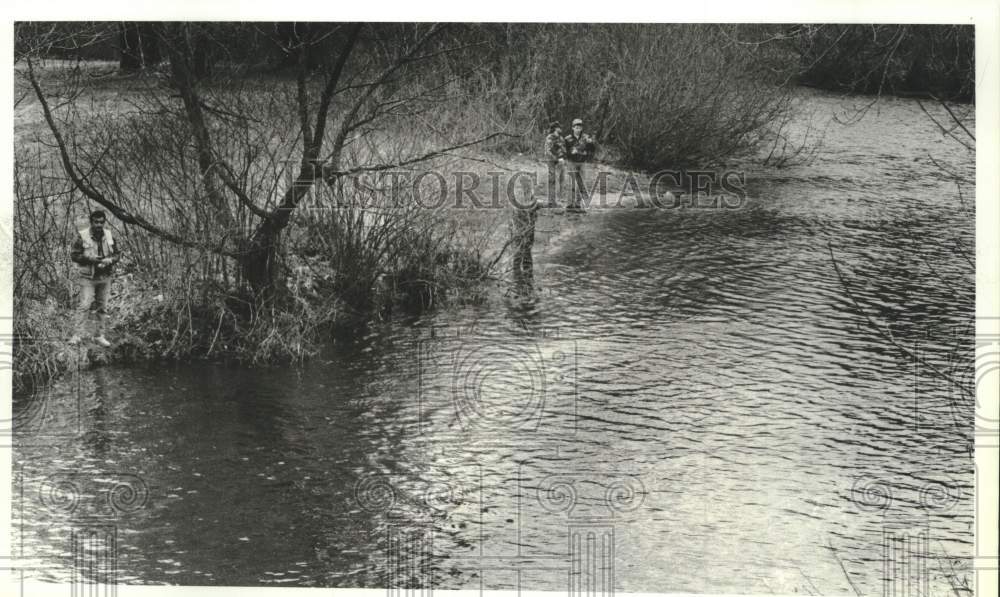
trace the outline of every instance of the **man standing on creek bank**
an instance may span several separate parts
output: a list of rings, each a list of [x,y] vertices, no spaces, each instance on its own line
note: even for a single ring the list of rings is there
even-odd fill
[[[572,121],[572,133],[564,138],[567,158],[567,169],[569,173],[571,184],[571,192],[570,202],[567,209],[574,211],[582,211],[582,202],[586,195],[586,187],[584,183],[584,164],[592,159],[596,148],[596,144],[592,136],[583,132],[583,120],[578,118]]]
[[[113,267],[120,259],[121,255],[109,230],[104,229],[106,219],[103,211],[93,211],[89,217],[90,227],[81,230],[71,249],[71,260],[77,264],[81,288],[79,304],[73,320],[74,329],[70,344],[78,344],[86,334],[85,325],[89,310],[96,310],[96,325],[93,336],[95,341],[103,347],[110,347],[111,343],[104,337],[104,327],[107,316],[107,306]]]

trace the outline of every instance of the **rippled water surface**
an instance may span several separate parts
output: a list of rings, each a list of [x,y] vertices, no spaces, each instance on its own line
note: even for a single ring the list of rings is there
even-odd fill
[[[15,545],[39,578],[68,581],[80,528],[113,528],[119,581],[142,583],[367,587],[394,586],[565,590],[567,583],[630,592],[882,593],[883,556],[912,566],[892,575],[898,582],[926,582],[931,595],[960,593],[973,543],[972,400],[946,378],[967,379],[974,344],[973,191],[944,178],[929,158],[971,177],[972,159],[946,141],[912,101],[885,100],[854,127],[831,123],[815,162],[778,171],[750,172],[748,203],[736,210],[596,210],[577,220],[541,218],[533,296],[501,296],[481,306],[448,308],[417,320],[386,323],[352,345],[337,346],[301,370],[244,370],[211,365],[108,368],[69,376],[44,393],[15,440]],[[842,103],[819,94],[808,99],[822,126]],[[887,332],[877,333],[857,307]],[[887,333],[919,362],[886,340]]]

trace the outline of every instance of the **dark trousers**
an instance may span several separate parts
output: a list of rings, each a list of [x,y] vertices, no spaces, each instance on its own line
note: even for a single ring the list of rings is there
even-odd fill
[[[565,195],[565,168],[564,164],[557,161],[547,161],[548,173],[548,178],[547,182],[548,192],[548,202],[549,206],[554,206],[558,204],[560,199]]]
[[[585,162],[567,161],[566,168],[569,174],[571,188],[569,206],[576,208],[582,207],[582,203],[587,197],[587,190],[584,182],[585,172]]]

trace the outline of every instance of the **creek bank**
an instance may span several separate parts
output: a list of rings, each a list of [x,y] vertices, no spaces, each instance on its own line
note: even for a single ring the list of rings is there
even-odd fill
[[[70,345],[73,310],[49,298],[18,311],[29,316],[15,358],[24,360],[15,367],[15,389],[21,394],[52,381],[66,372],[143,362],[203,360],[262,366],[303,362],[317,353],[321,346],[364,324],[386,319],[395,311],[413,312],[445,304],[484,301],[491,284],[518,284],[522,279],[507,279],[511,268],[503,267],[501,276],[486,276],[462,288],[446,288],[441,296],[385,276],[377,276],[374,290],[378,305],[371,312],[359,312],[337,296],[337,271],[322,257],[287,252],[284,304],[265,318],[250,320],[247,302],[210,288],[197,299],[172,296],[168,288],[156,286],[126,260],[112,287],[109,338],[114,345],[104,349],[87,337],[79,345]],[[457,247],[438,255],[433,266],[488,272],[492,266],[505,265],[518,259],[516,246],[510,246],[519,210],[511,208],[530,194],[541,206],[535,219],[537,232],[530,245],[538,255],[576,234],[585,215],[565,212],[562,198],[551,208],[545,193],[545,166],[524,156],[493,157],[493,163],[503,160],[506,171],[535,173],[534,189],[518,190],[516,200],[507,204],[491,226],[506,221],[506,230],[488,237],[488,241],[466,255]],[[590,172],[595,182],[600,175],[607,184],[607,195],[595,196],[588,210],[593,214],[610,209],[656,209],[642,190],[648,187],[650,178],[600,163]],[[498,213],[496,209],[455,209],[446,217],[458,226],[479,225]],[[495,191],[487,183],[480,192],[490,194]],[[668,192],[663,196],[672,200],[676,197]]]

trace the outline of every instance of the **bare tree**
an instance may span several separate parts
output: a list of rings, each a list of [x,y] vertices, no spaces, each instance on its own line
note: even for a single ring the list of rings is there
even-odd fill
[[[50,89],[38,64],[38,51],[25,53],[23,74],[39,103],[58,152],[63,170],[76,189],[126,223],[174,245],[207,251],[237,261],[244,282],[258,295],[269,296],[276,286],[281,237],[301,203],[317,185],[335,185],[338,179],[361,173],[407,167],[499,136],[499,131],[464,139],[457,134],[388,158],[369,153],[363,163],[345,159],[349,147],[414,114],[432,110],[457,97],[447,85],[449,74],[438,62],[476,44],[448,34],[447,24],[340,24],[302,29],[276,40],[296,62],[293,78],[277,77],[262,83],[234,72],[205,77],[204,58],[206,29],[194,23],[158,23],[149,25],[168,64],[165,78],[150,81],[141,106],[135,100],[126,114],[90,114],[100,126],[84,127],[75,95]],[[321,43],[335,48],[332,58],[317,66],[314,48]],[[178,197],[178,187],[190,195]]]

